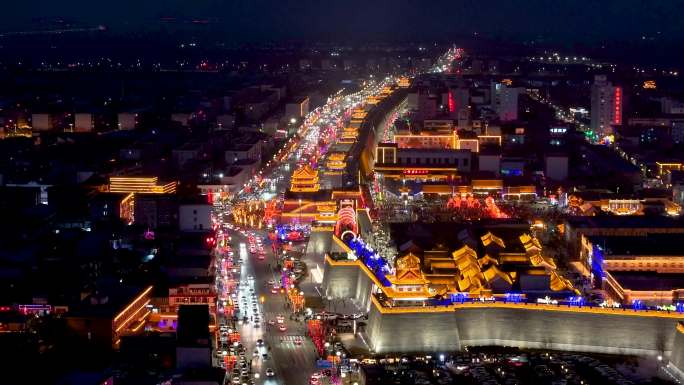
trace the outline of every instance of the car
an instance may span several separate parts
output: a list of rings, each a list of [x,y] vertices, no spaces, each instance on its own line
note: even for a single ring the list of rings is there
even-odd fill
[[[269,377],[273,377],[275,374],[273,370],[274,369],[268,368],[266,370],[266,376]]]
[[[259,254],[257,258],[259,260],[265,260],[265,254]]]
[[[271,290],[270,290],[272,294],[277,294],[279,292],[279,288],[275,287],[272,287]]]
[[[258,347],[259,346],[264,346],[264,340],[262,339],[257,339],[256,343]]]
[[[241,384],[242,382],[239,376],[236,376],[232,378],[231,382],[234,384]]]
[[[283,324],[281,324],[281,326],[280,324],[278,328],[279,330],[279,331],[283,332],[287,331],[287,327]]]
[[[271,286],[275,286],[276,283],[274,279],[270,279],[268,282],[268,285]]]
[[[275,325],[275,320],[271,319],[272,320],[268,320],[268,324],[271,325]]]
[[[294,344],[297,346],[301,346],[303,342],[301,338],[298,338],[294,340]]]
[[[284,322],[284,316],[280,314],[278,314],[276,318],[277,323],[279,324],[283,324]]]

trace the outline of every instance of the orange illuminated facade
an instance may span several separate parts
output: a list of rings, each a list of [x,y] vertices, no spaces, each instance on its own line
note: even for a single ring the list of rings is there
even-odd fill
[[[338,171],[346,168],[346,154],[341,152],[334,152],[329,155],[326,162],[326,167],[330,170],[334,170]]]
[[[345,144],[351,144],[355,143],[358,137],[359,133],[358,134],[358,129],[353,127],[348,127],[344,128],[338,141],[338,143]]]
[[[122,309],[112,320],[113,341],[115,346],[117,347],[120,341],[120,336],[126,332],[139,330],[145,323],[151,312],[148,307],[151,301],[151,295],[153,287],[149,286]]]
[[[658,176],[662,177],[670,171],[681,171],[684,167],[684,163],[678,162],[656,162],[656,163],[658,170]]]
[[[294,171],[291,178],[291,182],[290,191],[295,192],[315,192],[319,191],[320,187],[319,182],[318,171],[313,169],[307,164]]]
[[[160,183],[157,177],[130,177],[122,176],[120,177],[110,177],[109,187],[109,191],[115,193],[129,193],[152,194],[170,194],[176,192],[177,184],[174,180],[174,182]]]
[[[135,193],[129,193],[123,198],[119,204],[119,215],[121,219],[125,221],[125,223],[130,224],[134,223],[135,203]]]
[[[399,148],[449,148],[453,149],[457,148],[458,136],[455,130],[450,133],[442,132],[433,133],[431,132],[422,132],[419,134],[413,134],[406,132],[398,133],[394,135],[394,139]]]

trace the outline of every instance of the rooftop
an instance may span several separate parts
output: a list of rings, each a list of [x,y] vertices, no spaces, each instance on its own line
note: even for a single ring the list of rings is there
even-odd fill
[[[655,290],[666,291],[684,288],[684,274],[671,274],[651,272],[625,272],[611,271],[610,273],[624,289],[641,291],[639,290]]]
[[[680,256],[684,257],[684,243],[681,242],[682,238],[682,234],[650,234],[646,236],[590,236],[589,238],[593,244],[599,246],[604,252],[604,258],[610,258],[611,255],[620,256],[630,255],[635,256],[641,256],[645,255],[654,256]]]
[[[209,346],[210,342],[209,326],[210,320],[208,305],[181,305],[178,312],[178,325],[177,334],[178,346],[192,347],[205,346]]]
[[[596,216],[592,217],[574,217],[567,219],[567,223],[576,228],[684,228],[684,220],[661,216]]]

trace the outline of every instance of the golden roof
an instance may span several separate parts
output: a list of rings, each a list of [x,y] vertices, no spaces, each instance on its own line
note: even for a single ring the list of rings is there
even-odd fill
[[[570,282],[555,271],[556,266],[553,260],[542,255],[540,242],[529,234],[524,234],[519,237],[525,247],[526,253],[501,253],[498,258],[488,254],[478,257],[477,251],[467,245],[451,252],[450,259],[448,252],[436,246],[433,250],[426,251],[424,262],[415,254],[410,252],[396,260],[394,274],[387,279],[395,286],[391,293],[395,293],[398,298],[414,298],[422,295],[433,296],[457,292],[468,293],[472,296],[492,295],[491,287],[497,282],[513,285],[520,274],[547,275],[550,279],[549,288],[554,291],[575,290]],[[493,244],[503,248],[505,244],[502,239],[489,232],[480,238],[485,246]],[[526,271],[506,271],[500,266],[513,262],[519,269],[523,264],[528,266]],[[415,287],[407,292],[401,289],[402,285]]]
[[[501,278],[509,284],[513,284],[513,280],[511,276],[507,273],[502,271],[495,266],[492,265],[483,272],[483,275],[486,281],[489,282],[493,281],[497,277]]]
[[[540,251],[543,248],[537,238],[525,233],[526,234],[522,234],[519,238],[523,246],[527,252],[529,252],[535,249]]]
[[[295,170],[292,175],[292,179],[313,179],[318,177],[318,171],[311,168],[310,164],[306,164],[301,167]]]
[[[496,259],[492,257],[487,254],[485,254],[485,256],[479,259],[478,262],[478,263],[480,266],[484,266],[488,264],[499,265],[499,261]]]
[[[550,286],[551,290],[556,291],[570,290],[575,292],[575,293],[579,294],[579,291],[575,289],[570,281],[562,277],[555,271],[550,273]]]
[[[430,267],[432,270],[439,269],[456,269],[457,267],[454,261],[452,260],[432,260],[434,261],[430,261]]]
[[[557,267],[554,262],[549,258],[545,258],[538,252],[529,255],[530,262],[532,266],[537,267],[542,266],[551,270],[555,270]]]
[[[399,284],[421,284],[426,283],[421,267],[420,259],[412,253],[409,253],[404,256],[397,259],[396,262],[396,270],[394,279],[394,283]]]
[[[465,245],[459,249],[452,252],[452,256],[454,260],[458,262],[460,259],[467,258],[472,258],[477,259],[477,254],[475,250],[466,245]]]
[[[330,212],[334,213],[336,211],[336,207],[333,203],[332,205],[328,204],[320,204],[318,205],[317,206],[317,211],[320,212]]]
[[[346,157],[346,154],[342,152],[335,152],[333,153],[332,153],[328,156],[328,160],[335,161],[344,161]]]
[[[503,240],[490,232],[485,233],[481,238],[484,246],[486,247],[493,243],[501,247],[502,249],[505,248],[505,244]]]
[[[455,276],[452,274],[428,274],[430,275],[426,275],[426,279],[428,279],[431,285],[454,285],[455,283]]]

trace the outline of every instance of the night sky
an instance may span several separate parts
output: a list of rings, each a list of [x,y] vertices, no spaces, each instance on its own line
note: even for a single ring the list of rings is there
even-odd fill
[[[22,1],[4,1],[0,18],[0,30],[7,31],[30,29],[45,25],[36,23],[37,18],[61,18],[95,25],[102,24],[117,32],[153,31],[160,28],[159,18],[163,16],[177,17],[179,29],[194,19],[207,19],[212,23],[205,28],[235,41],[298,39],[364,39],[377,41],[447,39],[451,36],[478,33],[483,36],[507,39],[538,39],[592,43],[607,41],[633,41],[644,36],[665,41],[673,41],[684,38],[684,1],[675,0],[407,0],[123,0],[26,0]],[[164,28],[175,28],[167,24]]]

